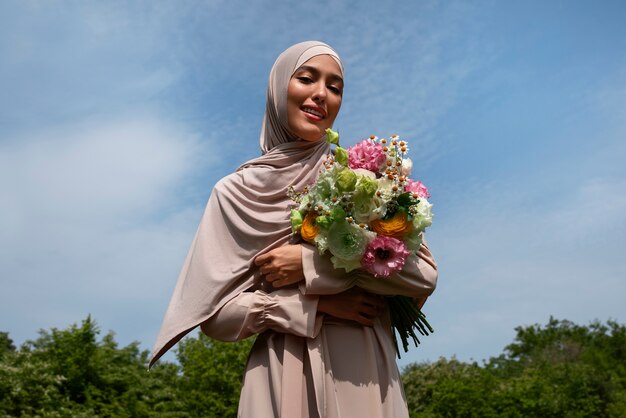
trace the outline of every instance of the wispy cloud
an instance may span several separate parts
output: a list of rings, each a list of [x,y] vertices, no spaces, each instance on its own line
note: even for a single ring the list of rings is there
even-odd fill
[[[48,129],[42,134],[5,143],[0,146],[0,186],[8,198],[0,202],[0,243],[3,287],[9,291],[2,292],[1,316],[6,321],[27,304],[38,308],[28,314],[31,324],[63,326],[65,321],[76,320],[90,312],[106,320],[116,312],[110,304],[135,299],[138,305],[163,277],[163,268],[175,277],[176,272],[167,266],[178,265],[201,212],[180,205],[186,191],[179,188],[199,166],[216,162],[206,151],[211,142],[200,142],[197,135],[174,123],[136,114],[126,120],[97,120]],[[30,335],[33,330],[17,332],[22,335]]]
[[[0,329],[10,331],[19,343],[40,327],[63,326],[91,312],[104,328],[118,331],[121,342],[138,339],[150,347],[212,184],[257,153],[267,74],[277,54],[292,43],[317,38],[335,46],[345,61],[347,90],[337,125],[347,146],[363,136],[398,133],[411,141],[411,154],[434,194],[436,221],[428,236],[442,272],[439,288],[426,308],[438,331],[403,362],[454,354],[479,359],[495,353],[512,338],[514,325],[545,321],[549,313],[576,320],[625,315],[618,296],[624,293],[624,266],[618,253],[624,244],[625,182],[625,63],[616,58],[620,36],[597,38],[596,33],[623,32],[617,18],[600,25],[586,20],[584,10],[569,10],[563,20],[551,21],[556,10],[537,12],[529,6],[505,6],[490,2],[317,2],[316,6],[280,0],[272,3],[228,2],[50,3],[34,1],[0,3],[0,184],[6,197],[0,201],[0,257],[3,292],[0,296]],[[561,21],[597,25],[582,38]],[[616,16],[620,13],[597,8],[594,13]],[[529,21],[535,26],[528,36],[524,30]]]

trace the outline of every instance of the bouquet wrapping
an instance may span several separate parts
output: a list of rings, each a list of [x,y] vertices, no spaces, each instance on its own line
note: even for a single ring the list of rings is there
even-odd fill
[[[372,136],[347,149],[338,146],[339,136],[335,131],[327,130],[327,141],[337,145],[335,153],[328,156],[315,183],[298,192],[290,187],[288,193],[297,206],[291,210],[291,223],[293,232],[299,234],[303,240],[315,245],[321,254],[330,253],[333,266],[349,272],[356,269],[365,270],[381,281],[402,269],[409,254],[419,250],[424,230],[432,224],[432,206],[428,201],[430,195],[425,185],[411,178],[412,162],[407,156],[409,149],[407,142],[394,135],[388,139]],[[403,296],[388,297],[393,328],[401,338],[404,350],[407,351],[409,337],[416,345],[420,342],[415,331],[423,335],[433,331],[420,310],[411,298]]]

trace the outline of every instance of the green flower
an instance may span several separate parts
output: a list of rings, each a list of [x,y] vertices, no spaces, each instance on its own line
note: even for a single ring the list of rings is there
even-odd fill
[[[409,233],[403,237],[403,240],[407,246],[408,249],[414,252],[418,251],[421,245],[423,240],[423,236],[421,231],[417,228],[413,227]]]
[[[324,254],[328,248],[328,238],[326,234],[322,229],[314,239],[317,248],[320,255]]]
[[[305,194],[302,198],[298,207],[298,211],[303,212],[308,211],[308,210],[311,206],[308,205],[316,203],[314,202],[309,194]]]
[[[301,227],[303,222],[303,218],[301,212],[295,209],[292,209],[290,218],[291,222],[292,230],[294,233],[299,231]]]
[[[335,152],[335,161],[340,164],[344,166],[348,166],[348,151],[345,149],[339,146],[337,146]]]
[[[345,221],[346,215],[346,213],[342,207],[338,206],[333,209],[332,214],[332,218],[334,222],[340,222]]]
[[[361,266],[360,258],[353,260],[348,260],[342,259],[335,256],[331,257],[332,264],[333,262],[333,267],[336,269],[340,268],[344,268],[347,272],[360,268]]]
[[[354,204],[353,213],[357,222],[369,223],[370,221],[379,217],[375,210],[377,208],[376,203],[374,200],[374,195],[377,189],[377,181],[367,176],[359,176],[354,195],[352,199]]]
[[[370,199],[374,196],[378,186],[378,184],[376,180],[366,176],[359,176],[357,184],[355,189],[358,196],[363,198]]]
[[[336,175],[336,182],[337,188],[339,192],[349,192],[354,191],[357,181],[357,175],[353,171],[348,168],[341,169]]]
[[[335,181],[333,177],[334,170],[328,170],[322,172],[319,177],[316,184],[314,189],[311,194],[313,199],[318,202],[330,199],[331,195],[336,191],[334,185]]]
[[[326,140],[328,144],[339,144],[339,136],[338,132],[335,132],[329,128],[327,129],[326,130]]]
[[[315,221],[316,225],[323,229],[328,229],[330,226],[332,222],[332,218],[324,215],[317,216]]]
[[[351,260],[360,259],[368,243],[376,234],[368,231],[348,222],[334,222],[328,230],[328,247],[333,255],[343,260]]]

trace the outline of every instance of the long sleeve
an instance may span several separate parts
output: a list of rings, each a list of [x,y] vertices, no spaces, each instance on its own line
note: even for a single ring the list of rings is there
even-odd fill
[[[200,325],[203,332],[210,337],[224,341],[233,341],[240,340],[269,329],[279,332],[293,334],[304,337],[314,337],[319,331],[322,319],[317,314],[318,296],[303,295],[297,288],[285,288],[269,293],[259,290],[252,292],[243,292],[228,302],[215,314]]]
[[[423,299],[434,291],[438,276],[436,264],[432,255],[426,244],[422,244],[418,252],[409,256],[403,269],[387,278],[375,278],[364,271],[356,270],[347,274],[343,269],[335,269],[330,261],[330,257],[319,254],[315,247],[303,243],[302,248],[303,267],[305,279],[300,286],[300,291],[304,294],[314,295],[333,294],[339,293],[352,287],[357,286],[373,293],[388,295],[403,295]]]

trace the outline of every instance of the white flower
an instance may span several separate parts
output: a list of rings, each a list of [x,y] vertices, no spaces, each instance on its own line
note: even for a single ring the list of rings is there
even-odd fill
[[[375,198],[361,202],[355,203],[353,210],[354,216],[357,223],[368,223],[373,220],[381,217],[379,213],[380,211],[376,212],[378,208],[376,204]]]
[[[413,221],[414,228],[420,231],[424,231],[428,227],[432,225],[432,219],[433,217],[431,209],[432,209],[432,205],[425,199],[420,199],[419,203],[413,206],[416,208],[416,212],[414,216]]]
[[[368,177],[372,179],[376,179],[376,177],[375,173],[369,170],[361,168],[356,168],[358,169],[353,169],[352,171],[359,176],[361,176]]]
[[[378,179],[378,192],[380,192],[382,200],[386,203],[393,199],[395,196],[393,189],[395,182],[391,180],[386,177],[381,177],[383,178]]]
[[[409,158],[405,158],[402,160],[401,173],[402,175],[406,177],[410,177],[411,175],[412,168],[413,164],[411,159]]]

